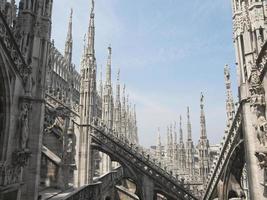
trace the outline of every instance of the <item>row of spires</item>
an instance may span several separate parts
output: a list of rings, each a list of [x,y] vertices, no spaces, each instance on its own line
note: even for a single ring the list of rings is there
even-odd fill
[[[206,125],[204,109],[204,96],[201,92],[200,105],[201,111],[200,118],[201,130],[201,134],[200,138],[202,139],[206,139],[207,137],[206,129]],[[167,144],[170,143],[172,136],[173,138],[172,133],[174,133],[174,138],[173,143],[177,144],[177,134],[176,127],[177,129],[177,124],[175,121],[174,124],[169,124],[171,125],[167,126]],[[187,107],[187,141],[192,141],[192,129],[190,117],[190,109],[191,108]],[[179,121],[179,144],[180,144],[184,143],[184,139],[182,125],[182,117],[180,114]],[[161,143],[160,138],[161,140],[160,132],[160,128],[158,128],[158,144]]]
[[[192,130],[190,116],[190,110],[187,106],[187,140],[185,143],[184,138],[182,124],[182,117],[180,114],[179,121],[179,141],[177,141],[177,123],[175,122],[167,127],[167,140],[165,148],[165,155],[164,153],[165,160],[165,164],[167,164],[168,168],[176,173],[181,174],[189,181],[194,179],[196,170],[195,159],[195,153],[198,152],[199,156],[199,166],[197,170],[199,175],[199,181],[204,181],[205,177],[209,171],[209,142],[207,138],[206,129],[206,125],[204,109],[204,97],[201,92],[200,105],[200,115],[201,133],[199,141],[197,147],[197,152],[194,146],[192,138]],[[156,150],[157,159],[162,160],[163,152],[160,135],[160,130],[158,129],[159,133],[158,138],[158,142]]]
[[[85,64],[85,59],[87,55],[95,55],[94,44],[95,29],[94,22],[94,16],[95,16],[94,12],[95,4],[94,0],[92,0],[91,7],[91,8],[88,31],[87,36],[87,45],[86,42],[86,35],[85,33],[84,42],[84,51],[82,56],[81,65],[82,66],[86,65]],[[67,37],[65,44],[64,58],[70,63],[72,62],[72,56],[73,40],[72,33],[73,9],[71,9],[70,13],[68,26]],[[111,58],[112,50],[111,45],[109,45],[108,50],[108,55],[106,71],[106,77],[105,86],[110,86],[112,85],[111,78]],[[118,69],[117,75],[116,96],[116,103],[120,105],[120,93],[121,89],[120,84],[120,69]],[[126,87],[124,83],[123,90],[122,105],[130,109],[131,107],[131,103],[129,106],[129,93],[126,98]],[[100,75],[99,91],[101,98],[103,94],[102,66],[101,68]],[[134,106],[132,112],[134,116],[136,116],[136,112],[135,105]]]
[[[133,143],[138,143],[137,124],[135,106],[132,109],[129,102],[129,97],[126,98],[125,93],[125,85],[123,88],[122,100],[120,95],[121,89],[119,80],[120,78],[120,72],[117,73],[116,98],[114,102],[111,73],[112,57],[112,49],[110,45],[108,48],[108,54],[106,68],[106,79],[104,85],[102,81],[102,69],[100,75],[99,91],[97,88],[97,67],[95,53],[95,26],[94,19],[95,15],[94,10],[95,7],[94,0],[92,0],[92,4],[87,35],[84,38],[84,45],[83,54],[81,60],[81,76],[80,99],[80,124],[86,124],[93,122],[94,118],[101,119],[107,128],[112,129],[125,139],[129,140]],[[86,150],[92,144],[85,138],[81,138],[80,156],[79,160],[78,171],[83,171],[83,173],[79,174],[78,185],[88,184],[92,181],[93,173],[90,167],[92,165],[86,163],[91,160],[90,155]],[[101,155],[101,161],[98,166],[99,166],[100,174],[103,172],[108,172],[111,168],[111,160],[105,155]],[[72,23],[72,11],[71,11],[69,27],[71,33]],[[68,41],[72,40],[70,32],[68,35]],[[85,129],[80,131],[86,131]]]

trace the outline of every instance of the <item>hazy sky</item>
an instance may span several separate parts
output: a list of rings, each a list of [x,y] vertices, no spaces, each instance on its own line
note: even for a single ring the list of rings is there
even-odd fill
[[[205,96],[205,106],[207,129],[207,133],[211,143],[218,143],[224,133],[225,121],[225,90],[223,70],[224,65],[228,63],[232,69],[232,81],[236,82],[234,54],[232,39],[231,2],[223,0],[134,0],[95,0],[96,52],[98,66],[106,67],[107,48],[110,43],[113,49],[112,62],[113,78],[118,68],[121,68],[121,82],[125,83],[132,102],[136,102],[140,143],[147,146],[155,144],[157,137],[157,127],[161,127],[162,138],[166,138],[166,126],[174,121],[178,121],[180,113],[186,119],[186,107],[191,106],[192,129],[194,140],[198,140],[200,133],[199,115],[200,111],[199,103],[200,99],[200,92],[203,91]],[[52,36],[55,40],[56,47],[63,53],[70,7],[74,9],[73,33],[74,45],[73,59],[78,71],[83,45],[83,37],[87,31],[90,6],[90,0],[55,0],[53,11],[53,25]],[[183,121],[184,132],[186,132],[186,121]]]

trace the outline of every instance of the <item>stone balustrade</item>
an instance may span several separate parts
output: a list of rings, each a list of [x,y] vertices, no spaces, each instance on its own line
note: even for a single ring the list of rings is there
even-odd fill
[[[115,183],[120,179],[123,177],[123,171],[122,167],[118,167],[117,169],[113,171],[95,179],[94,180],[96,183],[84,186],[76,190],[62,199],[63,200],[88,200],[92,199],[96,200],[100,200],[102,196],[102,194],[109,190],[111,187],[115,187]]]
[[[162,168],[164,166],[159,165],[150,158],[141,147],[135,144],[132,144],[125,138],[118,137],[119,134],[113,131],[108,129],[100,120],[94,118],[93,125],[90,125],[93,129],[92,137],[95,142],[100,144],[110,150],[113,151],[114,155],[120,156],[122,157],[133,165],[138,168],[146,174],[154,179],[163,187],[179,198],[182,199],[198,199],[192,195],[192,192],[185,188],[182,181],[181,181],[170,172],[168,172]]]

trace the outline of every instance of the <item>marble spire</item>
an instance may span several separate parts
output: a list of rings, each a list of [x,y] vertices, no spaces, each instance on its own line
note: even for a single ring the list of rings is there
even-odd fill
[[[72,59],[72,49],[73,45],[72,32],[72,23],[73,9],[71,9],[70,14],[68,27],[67,36],[65,44],[65,52],[64,56],[67,61],[69,65],[71,65]]]

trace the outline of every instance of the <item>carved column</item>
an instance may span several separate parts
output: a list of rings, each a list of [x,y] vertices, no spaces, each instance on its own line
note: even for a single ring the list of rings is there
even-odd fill
[[[242,105],[243,117],[243,132],[244,136],[246,160],[249,186],[249,191],[251,200],[267,199],[265,183],[264,177],[266,173],[266,168],[265,163],[267,150],[266,141],[266,135],[267,131],[266,127],[265,104],[265,99],[264,89],[261,84],[259,76],[260,74],[255,64],[253,64],[251,70],[251,75],[249,80],[247,84],[241,86],[241,97],[243,101]]]

